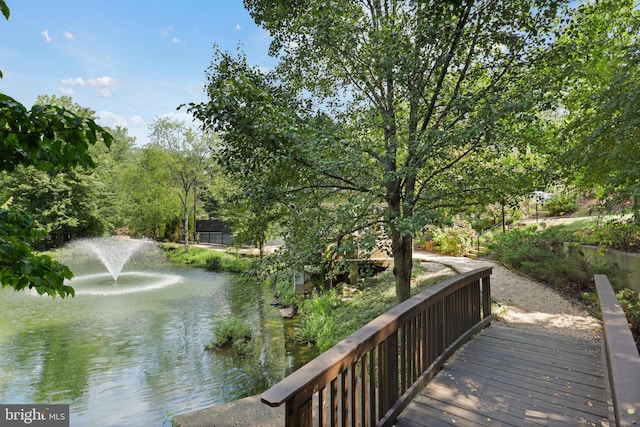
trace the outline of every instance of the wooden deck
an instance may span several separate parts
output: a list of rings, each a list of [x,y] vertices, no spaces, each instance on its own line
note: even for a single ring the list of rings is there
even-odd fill
[[[600,343],[530,332],[495,325],[485,329],[456,353],[438,374],[404,410],[395,425],[399,427],[435,426],[537,426],[609,426],[608,405]]]

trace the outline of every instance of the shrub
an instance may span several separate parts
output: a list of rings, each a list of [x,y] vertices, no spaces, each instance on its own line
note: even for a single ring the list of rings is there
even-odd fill
[[[206,261],[205,268],[209,271],[220,271],[222,266],[222,263],[220,257],[216,256],[210,256]]]
[[[252,337],[252,331],[250,325],[240,319],[234,318],[230,318],[217,323],[214,329],[215,338],[208,345],[204,345],[206,350],[212,350],[226,348],[230,348],[236,355],[243,356],[247,355],[251,349],[248,344]]]
[[[571,240],[571,233],[563,227],[551,227],[538,232],[536,225],[523,228],[517,228],[509,232],[496,235],[488,245],[493,257],[514,268],[543,282],[556,286],[569,282],[585,285],[590,282],[593,271],[585,261],[580,257],[564,250],[564,242]]]
[[[467,221],[463,220],[456,216],[453,220],[452,226],[434,230],[433,236],[433,240],[439,250],[448,255],[460,256],[464,255],[465,251],[471,246],[473,237],[475,236],[475,232],[471,226]]]
[[[637,347],[640,348],[640,292],[627,288],[617,291],[617,296],[622,308],[625,312],[627,319],[630,325]]]
[[[281,272],[276,275],[275,294],[278,298],[281,306],[288,307],[292,306],[295,301],[296,296],[294,287],[291,274]]]
[[[618,219],[605,222],[601,226],[594,229],[589,237],[590,243],[599,245],[603,247],[609,247],[620,250],[630,252],[640,252],[640,227],[633,221],[622,219]]]
[[[546,202],[545,206],[550,216],[560,216],[565,214],[576,210],[577,206],[575,197],[567,193],[563,193],[561,194],[555,195]]]

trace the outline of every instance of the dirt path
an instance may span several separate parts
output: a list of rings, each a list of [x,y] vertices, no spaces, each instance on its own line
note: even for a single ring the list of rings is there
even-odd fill
[[[505,326],[535,330],[543,330],[562,335],[599,340],[601,333],[601,325],[599,320],[590,315],[586,308],[564,297],[554,290],[542,284],[517,274],[503,266],[487,260],[461,257],[452,257],[420,252],[415,252],[414,257],[422,261],[433,262],[446,265],[459,272],[465,272],[479,267],[488,266],[494,267],[491,277],[491,291],[493,299],[501,305],[498,315],[498,321]]]

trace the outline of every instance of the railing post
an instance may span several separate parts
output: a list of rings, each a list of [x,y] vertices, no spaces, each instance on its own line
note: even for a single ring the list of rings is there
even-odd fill
[[[295,397],[286,401],[286,416],[285,423],[286,427],[312,427],[312,400],[311,398],[299,406],[295,405]]]
[[[484,319],[491,315],[491,301],[490,280],[490,276],[488,275],[482,278],[482,315]]]

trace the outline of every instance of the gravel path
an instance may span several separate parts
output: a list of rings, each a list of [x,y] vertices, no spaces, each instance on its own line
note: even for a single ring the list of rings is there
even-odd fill
[[[458,272],[464,272],[484,266],[494,267],[491,277],[491,288],[492,298],[501,305],[497,319],[502,325],[518,328],[546,331],[562,335],[593,340],[599,340],[601,336],[601,325],[599,320],[590,315],[586,308],[564,297],[556,291],[540,283],[513,272],[503,266],[487,260],[461,257],[453,257],[421,252],[414,252],[414,259],[446,265]]]

